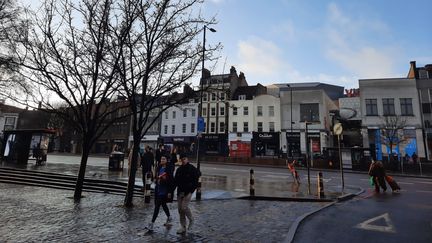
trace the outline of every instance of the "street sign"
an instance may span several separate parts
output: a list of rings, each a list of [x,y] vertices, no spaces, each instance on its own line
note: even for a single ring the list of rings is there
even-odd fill
[[[343,131],[343,128],[341,123],[336,123],[333,128],[333,131],[335,135],[341,135]]]
[[[202,117],[198,117],[197,124],[198,122],[197,129],[198,133],[200,133],[204,132],[205,125],[204,120],[204,118]]]

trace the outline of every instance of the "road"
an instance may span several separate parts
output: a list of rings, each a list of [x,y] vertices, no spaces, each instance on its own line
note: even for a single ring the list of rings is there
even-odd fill
[[[366,192],[350,201],[339,203],[332,207],[327,208],[312,216],[302,223],[298,230],[293,242],[366,242],[370,243],[375,242],[432,242],[432,180],[428,179],[400,177],[394,177],[402,188],[401,194],[394,194],[389,192],[378,194],[374,193],[373,189],[369,187]],[[367,188],[367,179],[360,178],[358,185],[362,185]],[[357,175],[349,174],[347,179],[351,182]]]

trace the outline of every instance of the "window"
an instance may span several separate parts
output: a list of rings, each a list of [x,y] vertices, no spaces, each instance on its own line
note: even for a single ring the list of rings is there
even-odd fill
[[[183,117],[187,117],[187,110],[185,109],[183,109]]]
[[[202,111],[202,116],[207,116],[207,108],[203,108]]]
[[[16,117],[5,117],[5,122],[4,129],[2,129],[6,131],[8,130],[12,130],[16,127],[15,126]]]
[[[217,108],[213,107],[211,109],[211,116],[215,116],[216,114],[216,109]]]
[[[401,111],[401,115],[406,116],[412,116],[413,114],[412,99],[410,98],[402,98],[400,99]]]
[[[319,122],[319,104],[317,103],[312,103],[310,104],[300,104],[300,112],[301,120],[302,122],[306,121]]]
[[[175,119],[176,117],[176,111],[173,111],[172,114],[172,118]]]
[[[262,110],[263,107],[262,106],[258,106],[257,109],[257,116],[263,116],[263,108]]]
[[[191,111],[191,116],[194,117],[196,116],[196,111],[197,110],[193,109]]]
[[[238,98],[240,100],[246,100],[246,95],[239,95]]]
[[[214,133],[215,131],[215,124],[216,123],[212,122],[211,121],[210,132]]]
[[[172,129],[171,133],[174,134],[175,134],[175,125],[172,125]]]
[[[182,133],[186,133],[186,124],[182,124]]]
[[[193,123],[191,123],[191,133],[195,133],[195,124]]]
[[[269,106],[269,115],[270,117],[274,117],[274,106]]]
[[[243,132],[249,132],[248,126],[248,122],[244,122],[243,125]]]
[[[257,125],[257,131],[259,132],[263,132],[263,123],[262,122],[258,122]]]
[[[220,115],[223,116],[225,115],[225,107],[221,106],[220,109]]]
[[[225,100],[225,93],[220,93],[220,98],[221,100]]]
[[[168,125],[164,125],[164,134],[167,134],[168,132]]]
[[[165,112],[165,119],[168,119],[168,112]]]
[[[216,100],[216,93],[212,93],[211,96],[211,100],[214,101]]]
[[[223,133],[225,129],[225,123],[224,122],[220,122],[220,124],[219,129],[221,133]]]
[[[243,107],[243,115],[247,116],[248,114],[248,107]]]
[[[238,108],[237,107],[233,107],[233,115],[237,115],[238,113]]]
[[[366,115],[369,116],[378,116],[377,105],[377,99],[367,99],[365,100],[366,106]]]
[[[207,126],[206,123],[207,122],[204,122],[204,126],[203,131],[206,131]]]
[[[383,106],[383,115],[386,116],[395,115],[395,111],[394,100],[393,98],[384,98],[383,100],[382,98]]]
[[[273,122],[269,122],[269,132],[274,132],[275,130],[275,123]]]
[[[202,99],[204,99],[202,100],[206,102],[208,99],[208,94],[207,93],[203,93]]]
[[[237,132],[237,122],[233,122],[233,132]]]

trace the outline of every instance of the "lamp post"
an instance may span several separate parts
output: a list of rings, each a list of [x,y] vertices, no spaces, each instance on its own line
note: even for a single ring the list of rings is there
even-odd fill
[[[292,114],[293,102],[293,97],[292,88],[290,84],[287,84],[287,85],[290,89],[290,137],[287,153],[287,158],[288,156],[288,150],[290,155],[291,159],[291,163],[293,160],[292,144],[293,134],[293,118]]]
[[[200,84],[200,99],[198,115],[199,115],[199,120],[203,119],[202,116],[203,96],[203,91],[204,75],[205,49],[206,33],[206,29],[208,29],[212,32],[216,32],[216,30],[212,28],[210,28],[205,25],[204,24],[203,31],[203,40],[202,61],[202,74]],[[196,193],[196,200],[201,200],[201,181],[200,160],[200,143],[202,134],[202,131],[198,131],[197,152],[196,160],[197,162],[197,167],[199,174],[199,184]]]
[[[310,194],[311,193],[310,188],[310,163],[309,146],[308,129],[308,125],[312,124],[311,122],[305,121],[305,131],[306,153],[306,162],[307,166],[308,182],[308,194]]]

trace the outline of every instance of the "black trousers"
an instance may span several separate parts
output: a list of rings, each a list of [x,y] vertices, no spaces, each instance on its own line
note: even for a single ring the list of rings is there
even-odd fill
[[[159,213],[160,209],[161,205],[167,217],[170,217],[170,214],[168,206],[167,207],[166,197],[156,196],[155,199],[155,206],[153,215],[152,222],[156,222],[155,221]]]

